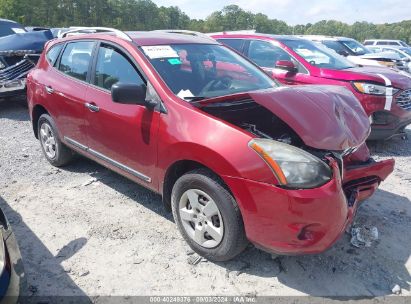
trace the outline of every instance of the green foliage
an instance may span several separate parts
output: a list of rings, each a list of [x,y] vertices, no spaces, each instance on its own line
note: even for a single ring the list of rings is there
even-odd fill
[[[290,26],[283,21],[268,18],[265,14],[246,11],[235,5],[228,5],[219,11],[215,11],[204,20],[191,19],[176,6],[160,7],[150,0],[0,0],[0,17],[14,20],[28,26],[66,27],[71,26],[99,26],[114,27],[125,30],[181,29],[187,29],[204,32],[212,32],[253,29],[261,33],[284,34],[318,34],[351,37],[360,41],[369,38],[379,38],[400,39],[411,43],[411,20],[390,24],[374,24],[366,22],[357,22],[351,25],[336,20],[323,20],[313,24]]]

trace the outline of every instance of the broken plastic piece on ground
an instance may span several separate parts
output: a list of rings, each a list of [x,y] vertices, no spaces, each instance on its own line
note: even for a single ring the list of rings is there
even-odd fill
[[[189,255],[188,262],[191,265],[196,265],[200,263],[202,259],[202,257],[197,255],[191,255],[190,257]]]
[[[372,242],[378,240],[378,236],[379,236],[377,227],[368,227],[364,226],[362,227],[358,227],[352,228],[351,233],[352,238],[351,239],[351,244],[356,247],[371,247]]]

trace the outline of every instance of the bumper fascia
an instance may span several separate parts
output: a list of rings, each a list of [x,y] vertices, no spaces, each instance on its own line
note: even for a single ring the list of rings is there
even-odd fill
[[[395,124],[388,126],[380,126],[372,125],[371,132],[368,138],[368,140],[386,140],[399,136],[404,135],[404,130],[407,126],[411,124],[411,118],[407,118],[402,120],[398,119]]]
[[[356,92],[355,95],[363,106],[365,111],[369,115],[373,115],[379,112],[385,114],[387,117],[387,122],[380,124],[373,123],[371,126],[371,133],[367,140],[386,140],[396,136],[401,135],[402,131],[407,125],[411,124],[411,111],[402,108],[398,105],[396,101],[396,97],[393,99],[391,108],[388,112],[384,108],[386,101],[386,97],[381,96],[377,96],[362,94]]]
[[[393,170],[394,162],[390,160],[379,163],[374,163],[358,168],[348,169],[344,171],[345,176],[343,182],[336,162],[332,162],[333,178],[330,182],[318,188],[302,190],[287,190],[269,184],[232,177],[224,177],[225,181],[233,193],[240,207],[248,239],[258,247],[272,253],[287,255],[314,254],[323,252],[332,246],[340,237],[351,223],[361,201],[373,194],[381,180],[385,179]],[[362,178],[369,176],[368,171],[377,178],[371,186],[367,184],[363,187]],[[351,183],[350,187],[356,191],[345,191],[343,184],[347,181]],[[358,176],[360,180],[356,186],[356,182]],[[346,193],[351,194],[348,198]]]

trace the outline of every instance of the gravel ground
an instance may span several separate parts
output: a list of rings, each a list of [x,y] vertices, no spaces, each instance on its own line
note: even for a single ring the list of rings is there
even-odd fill
[[[33,135],[27,110],[11,101],[0,103],[0,206],[5,212],[14,228],[22,254],[31,294],[38,296],[67,295],[86,295],[91,296],[114,295],[259,295],[368,296],[391,295],[394,284],[400,286],[402,295],[410,295],[411,242],[411,129],[407,130],[410,140],[393,140],[380,144],[372,144],[371,149],[377,159],[393,157],[398,161],[395,171],[382,185],[376,194],[360,207],[355,226],[377,227],[380,237],[368,247],[356,248],[350,244],[350,235],[345,235],[331,250],[319,255],[292,257],[274,257],[251,246],[235,260],[224,263],[214,263],[203,260],[192,266],[197,257],[189,248],[178,233],[171,215],[163,209],[160,197],[91,161],[79,157],[73,164],[63,169],[54,168],[43,157],[39,144]]]

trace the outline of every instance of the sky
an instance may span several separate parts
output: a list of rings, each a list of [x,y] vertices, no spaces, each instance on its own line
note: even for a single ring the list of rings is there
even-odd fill
[[[327,20],[332,19],[352,24],[357,21],[366,21],[376,23],[390,23],[411,19],[411,0],[237,0],[153,0],[158,6],[177,6],[188,15],[192,18],[202,19],[206,17],[214,11],[220,10],[225,6],[231,4],[236,4],[246,10],[255,13],[263,13],[272,19],[277,19],[285,21],[290,25],[312,23],[325,19]]]

